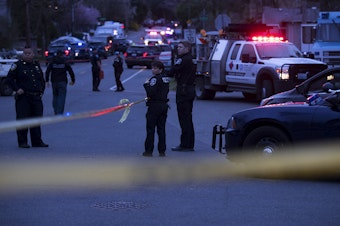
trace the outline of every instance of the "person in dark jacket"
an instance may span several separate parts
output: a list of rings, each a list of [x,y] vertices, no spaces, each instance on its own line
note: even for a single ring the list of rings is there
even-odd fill
[[[45,80],[39,62],[34,61],[34,53],[32,47],[25,46],[23,52],[22,59],[12,64],[11,68],[7,76],[9,83],[15,92],[15,99],[16,119],[18,120],[36,117],[43,117],[43,105],[42,98],[45,88]],[[48,145],[43,142],[41,138],[41,127],[39,126],[29,127],[31,143],[33,147],[48,147]],[[20,148],[30,148],[27,137],[28,133],[28,128],[27,128],[17,130],[17,140]]]
[[[178,117],[181,129],[180,144],[177,146],[172,148],[173,151],[194,151],[195,136],[194,127],[192,119],[193,102],[196,96],[194,83],[195,79],[196,67],[193,62],[193,58],[191,55],[191,43],[187,41],[180,41],[177,47],[178,56],[169,72],[169,77],[174,77],[177,83],[176,92],[176,101]]]
[[[100,84],[100,79],[99,75],[101,68],[101,60],[98,54],[98,52],[96,48],[94,48],[92,54],[91,60],[92,68],[92,91],[96,92],[100,91],[98,88]]]
[[[151,157],[153,152],[154,146],[154,140],[155,130],[157,126],[158,142],[158,148],[159,156],[164,157],[166,149],[166,137],[165,126],[167,117],[168,107],[169,79],[163,74],[164,66],[162,62],[158,61],[154,61],[151,66],[152,66],[152,72],[153,76],[144,83],[144,87],[146,91],[147,97],[147,103],[148,109],[146,115],[146,129],[147,135],[145,141],[145,151],[142,156]]]
[[[50,87],[50,74],[51,76],[52,87],[53,93],[53,99],[52,103],[55,115],[62,114],[64,113],[65,99],[66,101],[67,85],[68,81],[67,76],[67,72],[69,73],[71,80],[70,85],[74,85],[75,81],[75,75],[72,68],[69,63],[67,63],[65,59],[62,56],[62,51],[57,51],[57,55],[47,67],[45,75],[45,78],[47,87]]]
[[[123,91],[125,90],[120,79],[123,71],[123,59],[121,57],[119,52],[117,50],[115,53],[115,56],[113,60],[113,64],[115,76],[116,86],[116,91]]]

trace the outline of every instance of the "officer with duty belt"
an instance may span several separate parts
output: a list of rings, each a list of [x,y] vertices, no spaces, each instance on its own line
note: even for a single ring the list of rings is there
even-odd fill
[[[7,77],[11,86],[16,93],[15,97],[16,120],[31,118],[36,117],[42,117],[43,113],[43,109],[42,96],[44,92],[45,88],[45,82],[41,68],[39,62],[33,61],[34,55],[33,51],[31,47],[25,47],[23,52],[22,59],[14,63],[8,73]],[[30,133],[31,143],[33,147],[48,147],[48,145],[43,142],[41,138],[41,130],[40,126],[29,127]],[[18,144],[20,148],[30,148],[27,138],[28,132],[28,128],[17,130],[17,138]]]
[[[172,148],[172,151],[180,151],[184,152],[189,151],[194,151],[195,135],[193,122],[192,117],[193,102],[196,96],[194,83],[195,79],[196,67],[193,62],[193,58],[191,55],[191,43],[187,41],[180,41],[177,47],[178,56],[169,72],[169,77],[174,77],[177,83],[176,94],[176,101],[178,118],[181,129],[180,144],[177,146]]]
[[[168,107],[169,80],[166,76],[165,78],[163,73],[164,69],[164,66],[162,62],[158,61],[154,61],[151,66],[152,66],[152,72],[153,76],[145,82],[143,86],[146,91],[147,97],[148,98],[147,103],[148,109],[146,115],[146,129],[147,135],[145,141],[145,151],[142,156],[151,157],[153,152],[154,146],[154,136],[156,127],[157,127],[158,141],[158,151],[160,157],[164,157],[166,149],[166,133],[165,128],[168,110],[169,106]]]

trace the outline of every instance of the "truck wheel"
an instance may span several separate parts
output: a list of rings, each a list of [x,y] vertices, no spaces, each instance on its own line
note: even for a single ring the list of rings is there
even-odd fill
[[[195,87],[196,95],[197,99],[206,100],[210,100],[214,98],[216,93],[216,91],[214,90],[205,89],[204,86],[204,78],[202,77],[197,77],[196,79],[196,83]]]
[[[242,93],[245,98],[245,99],[253,101],[254,100],[256,100],[256,94],[243,92]]]
[[[263,126],[255,129],[248,134],[243,143],[243,149],[246,150],[255,151],[257,154],[266,155],[274,154],[275,152],[279,152],[279,150],[286,146],[290,145],[290,141],[287,135],[281,130],[275,127],[271,126]]]
[[[263,98],[266,98],[274,94],[272,81],[270,80],[264,80],[262,83],[262,94]]]
[[[259,88],[258,93],[257,100],[260,100],[259,101],[270,96],[274,94],[274,90],[273,85],[271,80],[263,80],[261,86]]]
[[[9,96],[13,94],[13,90],[9,84],[7,80],[8,79],[3,79],[0,84],[0,94],[4,96]]]

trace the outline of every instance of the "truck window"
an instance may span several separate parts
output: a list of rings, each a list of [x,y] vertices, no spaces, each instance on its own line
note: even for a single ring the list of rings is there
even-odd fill
[[[236,44],[233,49],[232,52],[231,56],[231,60],[235,60],[239,51],[241,45],[240,44]]]
[[[242,57],[245,56],[249,57],[249,62],[251,63],[255,63],[256,61],[256,54],[253,46],[249,44],[245,44],[243,47],[240,58],[241,58],[240,60],[242,61]]]
[[[301,52],[294,45],[286,43],[260,43],[255,45],[260,58],[262,59],[279,58],[281,58],[302,57],[303,56]]]

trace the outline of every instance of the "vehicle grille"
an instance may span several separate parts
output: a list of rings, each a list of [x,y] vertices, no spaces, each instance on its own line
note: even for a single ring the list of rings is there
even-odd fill
[[[290,65],[289,70],[289,72],[290,78],[298,82],[298,81],[300,82],[311,77],[317,73],[326,69],[327,67],[327,65],[319,64],[315,65],[305,64],[301,64],[297,65]],[[306,76],[301,76],[301,75],[305,75]]]

